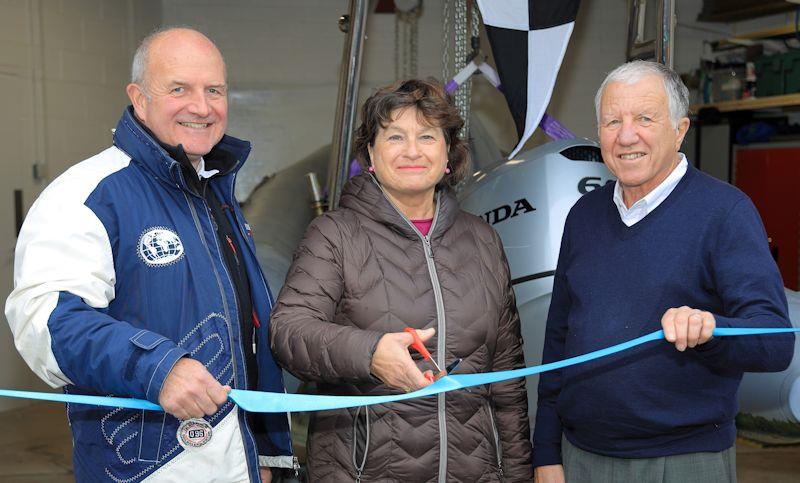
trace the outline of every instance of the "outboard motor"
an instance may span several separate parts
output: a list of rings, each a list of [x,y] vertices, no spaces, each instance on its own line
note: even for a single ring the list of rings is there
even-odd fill
[[[586,139],[571,139],[551,142],[520,154],[512,160],[504,160],[485,170],[476,172],[459,195],[461,208],[482,217],[500,234],[510,266],[512,281],[521,318],[526,365],[540,365],[547,315],[563,229],[568,212],[577,200],[584,194],[615,179],[603,163],[598,145]],[[537,398],[538,375],[527,379],[530,416],[535,416]]]

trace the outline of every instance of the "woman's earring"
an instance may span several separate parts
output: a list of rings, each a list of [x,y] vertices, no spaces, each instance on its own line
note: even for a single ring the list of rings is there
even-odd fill
[[[374,173],[374,167],[370,165],[368,168],[368,172],[373,173]]]
[[[448,167],[450,166],[446,167],[445,172],[445,174],[450,174],[451,172],[450,168]]]

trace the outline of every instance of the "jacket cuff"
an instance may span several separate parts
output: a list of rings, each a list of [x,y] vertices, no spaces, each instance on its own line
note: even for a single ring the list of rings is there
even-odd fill
[[[271,456],[259,455],[258,458],[259,467],[284,468],[294,469],[295,467],[294,457],[285,455]]]
[[[145,358],[155,362],[142,372],[142,382],[146,399],[158,405],[159,395],[165,380],[178,360],[185,356],[189,353],[178,347],[170,340],[155,333],[143,330],[129,339],[133,344],[147,352]]]
[[[534,444],[533,449],[533,467],[535,468],[540,466],[553,465],[558,465],[562,464],[561,449],[561,444],[549,444],[541,445]]]
[[[713,338],[703,344],[697,346],[693,349],[702,359],[712,359],[721,353],[725,351],[726,343],[725,338],[719,337]],[[716,324],[716,327],[721,328],[731,327],[732,325],[727,317],[720,316],[715,314],[714,316]]]
[[[360,380],[366,380],[377,383],[381,381],[371,373],[371,362],[377,346],[380,340],[385,334],[381,332],[369,330],[363,330],[356,345],[353,346],[347,351],[354,356],[351,360],[352,367],[348,369]]]

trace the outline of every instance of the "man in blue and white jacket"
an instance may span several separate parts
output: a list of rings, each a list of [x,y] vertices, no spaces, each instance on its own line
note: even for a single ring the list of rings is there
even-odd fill
[[[113,146],[69,169],[45,189],[28,214],[18,240],[15,262],[15,287],[5,307],[17,348],[33,370],[46,382],[69,393],[145,398],[164,407],[166,413],[69,404],[68,415],[73,433],[75,477],[79,481],[222,481],[227,482],[270,481],[270,467],[294,467],[286,414],[246,414],[226,399],[230,388],[284,391],[282,376],[270,353],[266,323],[273,301],[256,259],[251,232],[233,195],[235,176],[250,151],[249,143],[224,135],[227,122],[227,89],[224,59],[212,41],[195,30],[174,28],[153,33],[142,42],[134,58],[131,84],[126,89],[132,104],[123,114],[113,135]]]

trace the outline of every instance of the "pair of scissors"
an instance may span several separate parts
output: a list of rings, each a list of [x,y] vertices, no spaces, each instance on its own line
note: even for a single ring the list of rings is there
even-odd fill
[[[436,373],[433,377],[426,373],[425,376],[432,382],[437,380],[445,376],[455,370],[462,361],[462,359],[458,358],[453,362],[444,370],[441,369],[425,346],[423,342],[417,333],[416,329],[408,327],[403,330],[412,335],[414,341],[411,345],[418,353],[422,355],[424,360],[428,361],[436,369]]]

